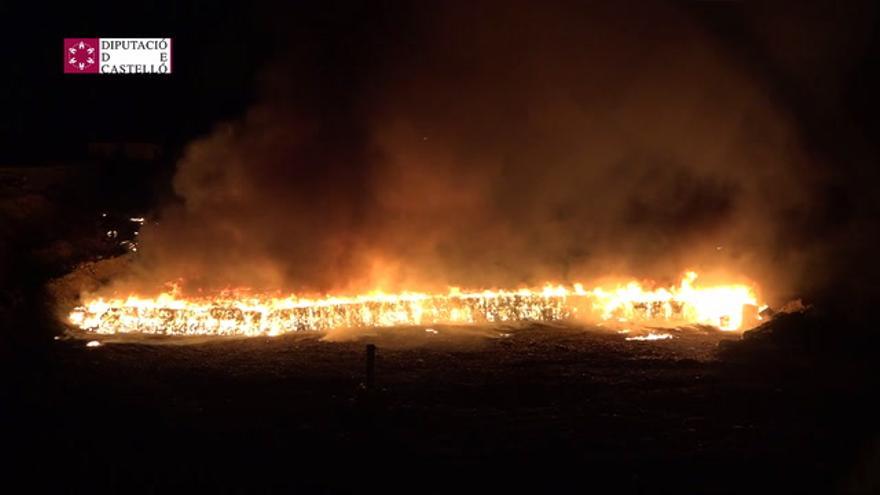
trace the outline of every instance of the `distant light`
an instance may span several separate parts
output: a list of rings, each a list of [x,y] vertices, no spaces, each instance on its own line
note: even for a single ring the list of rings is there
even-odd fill
[[[103,217],[107,217],[107,213],[102,213],[101,216]]]
[[[143,217],[131,217],[129,220],[132,222],[138,223],[142,224],[145,221]]]
[[[425,331],[427,333],[433,334],[437,334],[440,333],[436,330],[432,328],[426,328]]]
[[[102,345],[99,341],[94,340],[87,342],[86,347],[94,348],[92,347],[98,347]]]

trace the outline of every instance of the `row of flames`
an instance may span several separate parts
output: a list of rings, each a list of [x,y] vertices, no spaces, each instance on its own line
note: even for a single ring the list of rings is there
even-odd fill
[[[94,298],[70,312],[69,322],[83,330],[100,334],[140,333],[144,334],[197,335],[273,336],[291,332],[370,327],[447,324],[469,324],[528,321],[593,320],[660,325],[703,324],[730,331],[746,328],[760,320],[756,291],[747,285],[695,286],[696,273],[688,272],[677,287],[646,290],[640,283],[633,282],[610,289],[597,288],[587,291],[581,283],[570,286],[548,285],[540,289],[528,289],[466,292],[453,288],[446,294],[406,293],[398,294],[373,293],[348,297],[301,298],[294,296],[281,297],[227,293],[212,297],[182,297],[173,291],[156,297]]]

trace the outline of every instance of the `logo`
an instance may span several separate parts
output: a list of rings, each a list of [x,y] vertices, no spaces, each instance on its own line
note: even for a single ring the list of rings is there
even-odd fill
[[[95,38],[68,38],[64,40],[64,73],[98,73],[100,56],[99,51],[99,39]]]
[[[64,38],[64,74],[170,74],[172,61],[171,38]]]

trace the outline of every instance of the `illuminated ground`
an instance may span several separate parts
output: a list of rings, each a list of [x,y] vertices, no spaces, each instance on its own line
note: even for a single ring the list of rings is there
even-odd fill
[[[673,332],[675,339],[649,342],[629,341],[612,332],[558,326],[467,329],[396,329],[341,342],[323,342],[320,334],[218,341],[129,340],[87,349],[85,340],[58,340],[46,358],[52,370],[27,383],[26,426],[17,433],[28,438],[25,457],[36,456],[41,474],[33,478],[68,491],[134,487],[151,493],[176,488],[227,491],[297,488],[325,491],[444,492],[553,490],[574,485],[582,492],[599,487],[623,491],[738,492],[821,492],[860,483],[859,462],[866,440],[852,431],[873,413],[861,404],[857,385],[838,376],[808,376],[794,364],[717,360],[718,341],[732,336],[711,332]],[[377,394],[363,393],[365,342],[378,344]],[[837,410],[848,410],[845,422]]]

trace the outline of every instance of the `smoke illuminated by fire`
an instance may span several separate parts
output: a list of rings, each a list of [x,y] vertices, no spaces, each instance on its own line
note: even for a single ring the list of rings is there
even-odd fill
[[[703,287],[695,285],[696,273],[688,272],[677,287],[647,289],[635,281],[612,288],[597,287],[588,291],[581,283],[572,286],[548,285],[537,289],[491,290],[468,292],[453,288],[446,294],[410,293],[390,294],[375,292],[352,296],[329,296],[320,298],[251,294],[246,291],[229,291],[213,297],[185,297],[173,290],[154,298],[128,297],[90,299],[70,313],[69,322],[83,330],[101,334],[133,333],[179,335],[234,335],[239,336],[274,335],[302,331],[317,331],[341,328],[388,327],[410,325],[495,323],[500,322],[574,320],[628,322],[656,325],[702,324],[729,330],[743,329],[758,321],[758,301],[755,288],[745,285],[726,285]]]

